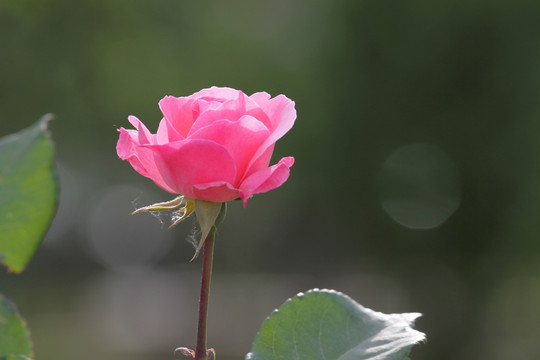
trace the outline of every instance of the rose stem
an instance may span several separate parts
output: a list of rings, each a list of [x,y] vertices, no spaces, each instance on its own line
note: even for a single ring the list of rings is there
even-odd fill
[[[195,352],[195,360],[207,360],[207,350],[206,346],[207,336],[207,321],[210,287],[212,271],[214,240],[214,234],[207,235],[207,237],[204,245],[200,295],[199,306],[199,314],[197,338],[197,344]]]

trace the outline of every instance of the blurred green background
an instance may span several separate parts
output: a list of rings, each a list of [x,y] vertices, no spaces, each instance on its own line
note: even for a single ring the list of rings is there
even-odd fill
[[[17,302],[32,331],[37,359],[171,359],[175,346],[194,346],[200,260],[188,264],[194,250],[186,240],[192,232],[193,220],[167,231],[167,217],[127,216],[136,207],[171,198],[116,157],[117,128],[129,126],[127,115],[137,115],[154,132],[161,117],[157,104],[164,95],[184,96],[213,85],[235,87],[249,94],[258,91],[287,95],[297,103],[297,124],[276,146],[273,162],[291,154],[297,159],[288,182],[276,191],[253,197],[245,210],[240,203],[232,203],[217,240],[209,325],[209,345],[215,347],[220,359],[242,359],[264,318],[287,298],[313,287],[332,288],[346,293],[367,307],[384,312],[423,312],[416,327],[428,335],[428,343],[413,348],[413,360],[539,359],[540,347],[540,3],[520,0],[358,1],[333,0],[211,1],[0,0],[0,135],[5,135],[30,125],[46,112],[57,114],[51,126],[56,145],[62,201],[54,223],[31,266],[19,277],[0,272],[0,290]]]

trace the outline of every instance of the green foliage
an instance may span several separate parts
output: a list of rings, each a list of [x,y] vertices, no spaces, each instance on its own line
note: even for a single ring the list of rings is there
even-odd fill
[[[17,133],[4,137],[0,139],[0,260],[11,272],[19,273],[25,269],[45,234],[51,222],[57,206],[57,182],[54,170],[53,158],[54,152],[53,145],[47,130],[47,124],[52,116],[46,115],[34,125]]]
[[[27,359],[33,356],[32,343],[30,335],[25,322],[19,314],[15,305],[8,299],[0,294],[0,360],[4,360]]]
[[[280,309],[275,311],[264,323],[254,342],[250,353],[246,356],[246,360],[316,360],[320,359],[331,360],[406,360],[413,345],[425,339],[425,335],[411,328],[415,319],[421,315],[417,313],[395,314],[386,314],[375,312],[360,305],[346,295],[330,290],[313,290],[288,300]]]
[[[55,213],[57,202],[57,182],[53,167],[53,145],[47,132],[47,124],[52,116],[46,115],[34,125],[17,133],[0,139],[0,260],[11,272],[20,273],[27,265],[45,234]],[[25,322],[19,314],[15,305],[0,293],[0,360],[29,360],[33,356],[32,341]]]

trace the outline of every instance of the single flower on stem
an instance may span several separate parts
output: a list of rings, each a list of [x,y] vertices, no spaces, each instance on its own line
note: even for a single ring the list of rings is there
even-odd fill
[[[276,141],[292,128],[296,118],[295,103],[283,95],[272,98],[268,93],[259,92],[249,96],[238,90],[222,87],[211,87],[186,97],[167,96],[158,103],[163,115],[156,134],[152,134],[140,120],[133,116],[127,117],[135,129],[119,129],[120,135],[117,145],[118,156],[123,160],[127,160],[138,173],[153,180],[159,187],[178,196],[173,200],[144,207],[133,212],[178,210],[178,217],[171,226],[175,225],[195,211],[200,230],[200,236],[193,260],[204,245],[203,268],[199,309],[199,326],[196,349],[193,353],[193,358],[199,360],[207,358],[206,340],[206,321],[215,231],[226,215],[226,202],[236,199],[242,199],[245,207],[249,198],[254,194],[267,192],[280,186],[287,180],[294,161],[294,157],[284,157],[272,166],[270,162]]]

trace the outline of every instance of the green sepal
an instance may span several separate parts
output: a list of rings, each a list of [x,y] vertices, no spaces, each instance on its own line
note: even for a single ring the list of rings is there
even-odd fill
[[[194,255],[190,261],[193,261],[197,256],[207,237],[214,234],[218,225],[223,221],[226,213],[226,203],[220,203],[201,200],[195,200],[195,210],[201,233],[200,239]]]

